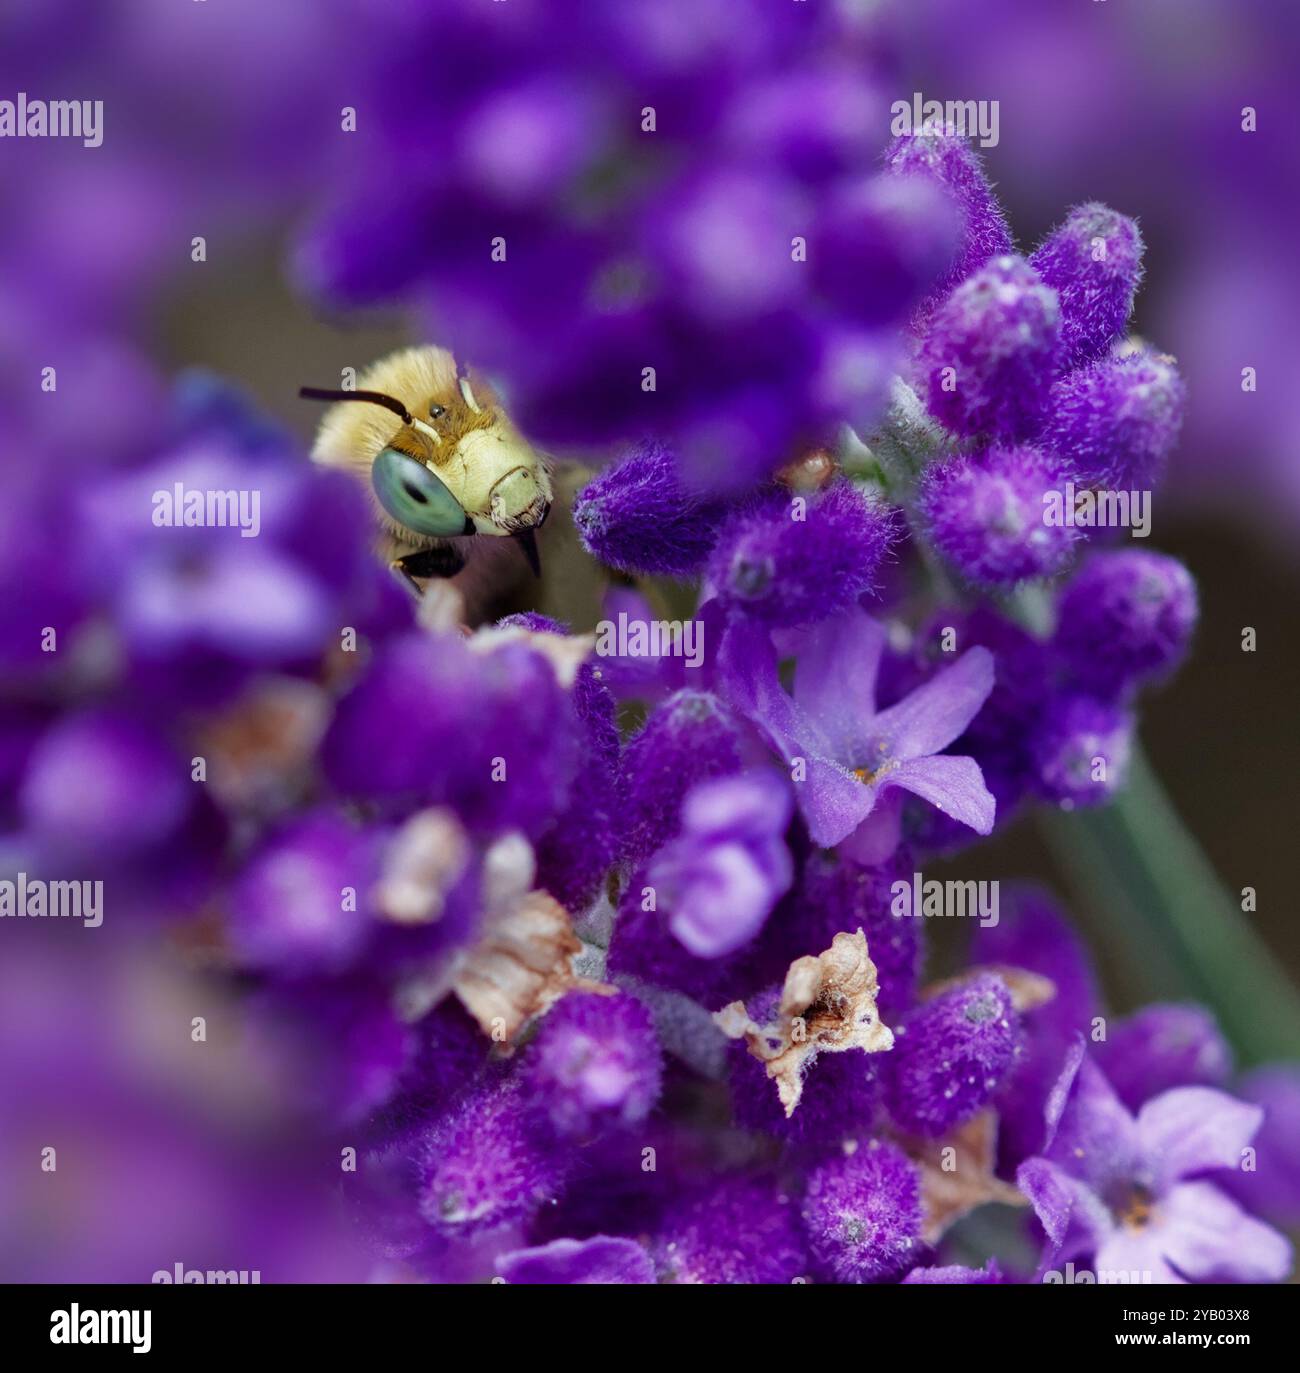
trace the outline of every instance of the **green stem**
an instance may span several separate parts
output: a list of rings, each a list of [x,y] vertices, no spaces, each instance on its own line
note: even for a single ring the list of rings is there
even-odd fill
[[[1136,749],[1127,787],[1109,808],[1070,815],[1054,812],[1044,818],[1047,839],[1076,884],[1084,888],[1122,964],[1122,978],[1132,990],[1163,997],[1193,996],[1210,1007],[1245,1065],[1300,1055],[1300,997],[1182,822],[1145,756]]]

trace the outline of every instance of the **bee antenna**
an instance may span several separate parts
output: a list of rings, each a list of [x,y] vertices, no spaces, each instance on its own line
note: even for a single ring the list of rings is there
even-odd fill
[[[367,390],[331,390],[304,386],[299,388],[298,394],[300,398],[331,402],[340,401],[360,401],[380,405],[402,418],[407,425],[414,424],[413,418],[406,406],[396,398],[380,392]]]

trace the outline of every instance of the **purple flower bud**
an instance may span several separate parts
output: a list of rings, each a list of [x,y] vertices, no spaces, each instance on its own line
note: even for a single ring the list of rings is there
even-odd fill
[[[36,840],[48,850],[63,850],[122,862],[157,847],[175,833],[191,809],[195,784],[190,780],[189,765],[176,756],[160,735],[129,714],[98,710],[65,715],[37,741],[30,755],[19,798],[20,813]]]
[[[1073,208],[1065,220],[1047,236],[1029,260],[1046,285],[1059,292],[1066,366],[1070,368],[1096,360],[1124,331],[1142,275],[1143,242],[1136,222],[1095,201]]]
[[[874,1140],[847,1155],[828,1160],[810,1174],[801,1211],[812,1254],[825,1274],[836,1282],[861,1284],[898,1278],[924,1256],[921,1239],[922,1215],[919,1182],[914,1166],[895,1145]]]
[[[921,176],[935,182],[950,199],[959,218],[959,247],[950,267],[937,284],[924,310],[932,307],[991,258],[1013,252],[1013,243],[1006,219],[976,155],[965,138],[952,133],[928,132],[900,136],[886,154],[885,164],[890,173]]]
[[[733,516],[723,527],[709,564],[709,579],[725,606],[774,626],[790,626],[821,620],[849,606],[872,587],[874,576],[892,542],[896,528],[893,510],[862,493],[848,480],[840,480],[810,497],[779,488],[765,493]]]
[[[1159,481],[1166,458],[1178,437],[1185,401],[1185,388],[1172,357],[1145,351],[1122,356],[1109,356],[1066,375],[1051,390],[1048,419],[1037,441],[1066,458],[1082,483],[1108,489],[1150,489]]]
[[[391,803],[419,801],[453,806],[468,827],[487,832],[513,827],[534,838],[547,828],[568,800],[581,743],[569,700],[546,659],[522,644],[510,643],[479,653],[457,635],[410,634],[383,643],[351,692],[340,701],[323,747],[326,770],[336,786],[350,795]]]
[[[1056,294],[1021,257],[1000,256],[958,286],[933,312],[916,364],[929,412],[953,433],[969,437],[982,435],[1004,440],[1025,439],[1034,433],[1043,419],[1052,385],[1062,365],[1060,307]]]
[[[498,1261],[499,1274],[510,1284],[564,1285],[581,1284],[652,1284],[656,1281],[653,1265],[644,1248],[633,1240],[605,1235],[597,1235],[583,1240],[559,1239],[540,1247],[515,1251],[502,1255]]]
[[[662,1055],[648,1010],[634,997],[624,992],[611,995],[575,990],[567,994],[544,1018],[536,1039],[529,1050],[526,1070],[528,1091],[559,1135],[569,1139],[587,1138],[612,1128],[634,1125],[645,1119],[659,1097],[662,1073]]]
[[[379,872],[376,837],[351,825],[340,816],[328,811],[300,816],[264,842],[253,855],[235,885],[229,907],[230,936],[241,963],[248,967],[290,977],[307,973],[338,974],[358,956],[371,930],[370,895]]]
[[[1085,695],[1065,695],[1048,710],[1035,735],[1034,748],[1038,787],[1042,795],[1068,809],[1105,803],[1126,781],[1132,743],[1133,717],[1121,704],[1107,703]]]
[[[932,180],[920,176],[886,175],[852,183],[832,197],[823,213],[809,262],[819,291],[866,325],[886,325],[907,313],[952,260],[957,246],[958,220],[949,199]]]
[[[645,442],[632,449],[579,493],[573,505],[573,518],[583,545],[592,555],[613,568],[627,572],[686,577],[699,570],[713,544],[726,504],[701,495],[681,482],[674,454],[657,442]]]
[[[764,771],[703,782],[690,791],[682,807],[682,832],[653,859],[646,879],[658,891],[658,903],[677,939],[697,957],[718,958],[734,953],[753,939],[775,904],[792,883],[792,859],[783,837],[794,807],[788,786],[771,772]]]
[[[1078,684],[1105,697],[1115,696],[1129,685],[1168,674],[1185,655],[1198,615],[1196,584],[1183,564],[1169,556],[1139,550],[1094,553],[1071,580],[1060,598],[1055,646]]]
[[[537,885],[549,892],[571,911],[578,912],[590,906],[618,853],[621,834],[617,795],[621,745],[615,717],[616,703],[602,680],[602,670],[590,660],[580,666],[572,690],[572,705],[577,717],[582,785],[575,788],[567,806],[537,844]],[[566,629],[553,619],[533,611],[507,617],[498,623],[503,627],[518,626],[540,633],[566,634]]]
[[[670,1207],[651,1246],[661,1282],[685,1284],[785,1284],[806,1273],[807,1258],[793,1203],[768,1179],[738,1177],[719,1180]]]
[[[1065,466],[1049,453],[1033,446],[994,448],[980,455],[956,458],[931,467],[923,478],[919,506],[930,539],[959,576],[977,586],[998,587],[1025,579],[1054,575],[1067,564],[1080,537],[1078,528],[1048,522],[1044,495],[1062,488],[1069,476]]]
[[[413,1041],[395,1093],[370,1122],[371,1136],[379,1142],[412,1140],[448,1110],[458,1096],[483,1072],[488,1061],[481,1029],[454,997],[447,997],[413,1026]],[[414,1198],[410,1209],[415,1212]]]
[[[566,1159],[536,1118],[516,1081],[497,1078],[475,1089],[444,1119],[431,1130],[423,1146],[419,1210],[428,1222],[447,1235],[466,1235],[527,1217],[559,1192],[566,1172]]]
[[[1108,1039],[1094,1046],[1099,1065],[1122,1101],[1135,1114],[1147,1100],[1175,1087],[1190,1086],[1225,1087],[1232,1072],[1232,1053],[1211,1013],[1199,1005],[1156,1005],[1145,1007],[1113,1027]]]
[[[704,692],[683,689],[652,710],[640,732],[630,740],[625,753],[621,792],[626,829],[626,856],[635,863],[645,859],[679,831],[681,802],[691,787],[702,780],[740,771],[742,739],[740,724],[717,696]]]
[[[953,987],[915,1009],[897,1033],[894,1049],[886,1065],[890,1112],[905,1131],[929,1137],[939,1137],[970,1118],[990,1100],[1021,1053],[1022,1029],[1005,983],[997,975],[984,973]]]

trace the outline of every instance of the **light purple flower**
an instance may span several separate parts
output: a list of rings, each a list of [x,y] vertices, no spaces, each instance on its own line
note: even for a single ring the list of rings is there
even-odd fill
[[[1031,1201],[1048,1237],[1043,1268],[1090,1256],[1096,1273],[1138,1273],[1156,1282],[1222,1281],[1263,1282],[1282,1280],[1291,1266],[1291,1246],[1283,1235],[1250,1216],[1205,1175],[1217,1169],[1240,1168],[1244,1151],[1262,1122],[1263,1111],[1209,1087],[1180,1087],[1149,1100],[1134,1117],[1121,1102],[1098,1067],[1085,1057],[1082,1038],[1076,1042],[1047,1107],[1048,1137],[1042,1154],[1025,1162],[1017,1172],[1017,1184]]]
[[[897,844],[899,795],[887,795],[896,789],[911,792],[983,835],[992,832],[996,805],[973,758],[941,754],[978,713],[994,684],[993,656],[977,646],[895,704],[879,712],[875,705],[875,687],[885,640],[885,630],[857,606],[788,640],[799,651],[792,698],[780,685],[776,650],[767,631],[739,623],[730,627],[720,650],[719,676],[723,693],[733,706],[752,719],[793,770],[800,807],[815,843],[829,848],[854,835],[854,849],[864,861],[880,861]]]
[[[770,773],[758,772],[704,782],[689,793],[682,807],[682,834],[662,850],[649,869],[649,881],[660,893],[672,933],[695,956],[718,959],[737,950],[753,938],[780,897],[789,889],[793,875],[792,859],[783,838],[793,808],[788,790]]]

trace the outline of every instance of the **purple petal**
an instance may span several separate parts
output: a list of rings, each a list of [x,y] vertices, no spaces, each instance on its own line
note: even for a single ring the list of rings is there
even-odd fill
[[[767,630],[742,623],[729,626],[719,654],[720,684],[728,702],[754,722],[789,765],[802,759],[805,770],[804,780],[796,784],[797,799],[815,844],[830,848],[852,833],[874,807],[877,793],[832,758],[820,731],[779,685],[775,651]]]
[[[1160,1226],[1149,1226],[1143,1229],[1120,1227],[1098,1247],[1093,1260],[1093,1269],[1099,1282],[1124,1283],[1179,1284],[1185,1282],[1184,1278],[1169,1265],[1164,1252],[1163,1237]]]
[[[1016,1172],[1016,1185],[1029,1200],[1047,1236],[1050,1245],[1049,1254],[1082,1253],[1091,1251],[1106,1241],[1113,1229],[1113,1222],[1105,1205],[1083,1182],[1046,1158],[1039,1157],[1027,1160]]]
[[[1188,1087],[1172,1089],[1146,1103],[1137,1115],[1137,1129],[1141,1143],[1156,1169],[1161,1189],[1186,1176],[1216,1168],[1240,1168],[1244,1150],[1262,1123],[1264,1114],[1260,1107],[1244,1103],[1212,1088]]]
[[[727,628],[719,654],[720,688],[727,702],[751,719],[763,730],[779,753],[789,761],[796,757],[832,757],[833,753],[812,720],[800,710],[781,686],[778,678],[776,653],[768,629],[738,621]]]
[[[995,678],[993,656],[986,647],[978,646],[969,650],[953,665],[944,669],[896,704],[878,714],[871,727],[872,738],[883,745],[886,757],[899,761],[922,758],[937,753],[958,738],[983,705],[993,688]]]
[[[851,835],[875,809],[879,790],[865,785],[854,775],[838,765],[827,760],[809,757],[806,761],[806,779],[797,785],[796,797],[814,843],[823,848],[833,847]]]
[[[698,877],[683,900],[672,905],[668,927],[684,947],[699,958],[720,958],[735,951],[750,941],[763,924],[775,901],[773,884],[746,847],[739,842],[715,845],[710,852],[708,871]],[[660,882],[671,883],[672,875],[661,877],[661,868],[651,868],[651,877]]]
[[[1115,1183],[1128,1184],[1141,1173],[1144,1153],[1136,1124],[1092,1059],[1085,1057],[1081,1062],[1063,1109],[1052,1145],[1046,1155],[1101,1194],[1106,1194]]]
[[[640,1245],[629,1239],[598,1235],[585,1240],[561,1239],[539,1247],[514,1251],[501,1256],[498,1261],[499,1274],[510,1284],[524,1285],[615,1284],[650,1284],[655,1282],[653,1266],[646,1252]]]
[[[936,755],[927,757],[915,757],[889,770],[880,781],[879,788],[901,787],[923,798],[944,813],[986,836],[992,831],[996,813],[996,801],[985,785],[979,765],[971,758],[963,756]]]
[[[1247,1215],[1233,1200],[1208,1181],[1176,1185],[1159,1203],[1157,1227],[1163,1253],[1179,1271],[1195,1281],[1279,1282],[1288,1275],[1292,1260],[1292,1247],[1286,1238],[1271,1227]]]
[[[860,754],[873,732],[875,686],[886,638],[884,629],[857,606],[807,631],[798,641],[793,700],[818,725],[831,755],[845,763]]]

